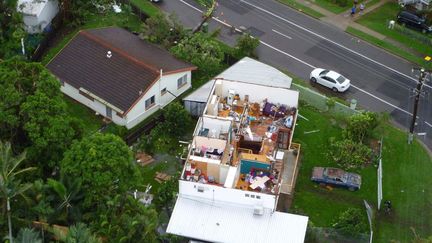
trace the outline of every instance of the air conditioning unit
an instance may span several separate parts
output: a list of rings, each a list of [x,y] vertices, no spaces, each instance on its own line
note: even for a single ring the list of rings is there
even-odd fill
[[[254,209],[254,215],[261,216],[264,214],[264,210],[263,206],[255,206]]]

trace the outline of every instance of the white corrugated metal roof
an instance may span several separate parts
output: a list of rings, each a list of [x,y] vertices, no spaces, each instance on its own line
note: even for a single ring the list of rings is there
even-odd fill
[[[199,88],[184,98],[182,99],[185,101],[205,102],[207,102],[208,98],[214,83],[214,80],[210,80]]]
[[[304,242],[307,227],[308,217],[285,213],[275,212],[265,209],[263,215],[254,215],[254,209],[240,205],[234,205],[221,202],[216,202],[204,201],[198,198],[191,198],[179,195],[167,229],[168,233],[179,235],[194,239],[215,242],[224,242],[229,243],[246,242],[250,243],[261,242],[269,242],[276,243],[281,242],[300,243]]]
[[[239,61],[229,68],[220,74],[215,77],[229,80],[246,82],[256,84],[272,86],[276,87],[289,88],[291,87],[292,78],[281,72],[273,67],[248,57],[245,57]]]
[[[274,87],[291,88],[292,78],[281,72],[275,68],[263,63],[248,57],[245,57],[230,67],[220,74],[215,77],[220,78],[228,80],[236,81],[240,81],[248,83],[272,86]],[[214,80],[211,80],[187,96],[182,100],[190,101],[203,102],[207,102],[208,97],[214,83]]]
[[[47,3],[47,0],[18,0],[17,7],[17,11],[27,15],[38,16],[41,12]]]

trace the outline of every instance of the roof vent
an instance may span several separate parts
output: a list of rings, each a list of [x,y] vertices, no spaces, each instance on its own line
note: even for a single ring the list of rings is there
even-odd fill
[[[139,93],[140,96],[142,94],[142,90],[140,90]]]
[[[107,51],[107,55],[106,53],[107,58],[111,58],[112,56],[112,52],[111,51]]]

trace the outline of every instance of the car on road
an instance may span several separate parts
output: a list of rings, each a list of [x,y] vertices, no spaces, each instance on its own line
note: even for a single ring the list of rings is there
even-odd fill
[[[397,18],[398,23],[402,25],[406,25],[407,26],[418,30],[424,33],[432,32],[432,26],[426,23],[426,19],[415,14],[415,13],[404,10],[398,13]]]
[[[160,3],[163,1],[161,0],[149,0],[151,2],[156,3]]]
[[[350,190],[350,191],[354,191],[360,189],[361,185],[361,176],[355,173],[350,173],[345,171],[341,169],[328,167],[314,167],[312,173],[311,180],[320,184],[321,185],[331,185],[339,187],[344,187]]]
[[[345,92],[350,86],[350,80],[346,78],[340,74],[334,71],[329,70],[320,68],[316,68],[311,72],[310,77],[310,81],[313,83],[317,83],[324,86],[329,88],[336,92]]]

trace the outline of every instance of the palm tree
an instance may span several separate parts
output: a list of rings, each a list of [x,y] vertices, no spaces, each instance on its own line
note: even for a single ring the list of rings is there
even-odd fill
[[[13,243],[12,230],[11,215],[11,211],[10,200],[15,197],[19,195],[24,196],[24,192],[28,190],[32,185],[31,183],[23,183],[19,180],[18,176],[21,174],[35,169],[34,167],[30,167],[22,169],[18,169],[19,165],[25,160],[26,153],[24,152],[14,157],[14,155],[11,148],[11,144],[8,142],[4,143],[0,140],[0,195],[2,203],[4,209],[6,206],[8,223],[9,233],[9,241]]]
[[[21,228],[15,240],[16,243],[42,243],[42,241],[38,232],[31,228]]]
[[[93,243],[98,243],[102,242],[96,235],[92,233],[90,229],[83,223],[78,223],[70,227],[67,231],[68,232],[54,228],[53,231],[54,235],[62,242],[69,243],[76,243],[80,242]]]
[[[81,214],[78,205],[81,201],[83,199],[84,195],[81,189],[81,180],[77,179],[62,177],[59,181],[48,179],[47,183],[51,189],[55,192],[56,197],[58,198],[57,202],[58,204],[56,208],[58,214],[62,214],[56,218],[64,218],[66,225],[79,220]]]

